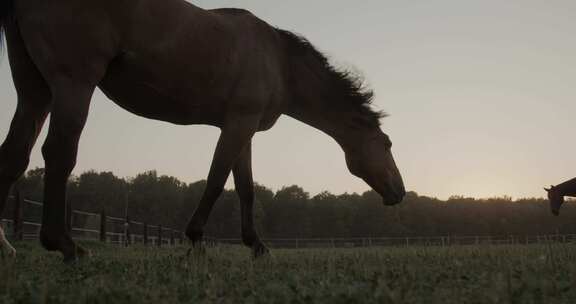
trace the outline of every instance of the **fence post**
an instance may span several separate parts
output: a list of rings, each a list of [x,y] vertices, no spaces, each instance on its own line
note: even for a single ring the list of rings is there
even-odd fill
[[[157,246],[160,247],[162,246],[162,229],[163,231],[162,225],[158,225],[158,233]]]
[[[179,231],[178,230],[179,237],[180,245],[183,245],[184,243],[184,233]]]
[[[175,242],[175,230],[172,230],[171,228],[170,241],[171,246],[175,246],[176,245]]]
[[[23,201],[20,194],[20,191],[16,190],[15,193],[13,216],[13,235],[14,239],[18,241],[22,241],[23,239],[23,219],[22,221],[23,213]]]
[[[130,220],[128,216],[126,216],[126,220],[124,225],[125,227],[125,245],[126,247],[130,246],[131,242],[130,222]]]
[[[100,216],[100,240],[101,242],[106,243],[107,241],[107,217],[105,209],[102,209]]]
[[[143,225],[143,242],[146,247],[148,244],[148,225],[149,224],[145,223]]]
[[[66,209],[65,207],[66,223],[66,228],[69,234],[72,230],[72,211],[71,202],[68,200],[66,200],[65,203]]]

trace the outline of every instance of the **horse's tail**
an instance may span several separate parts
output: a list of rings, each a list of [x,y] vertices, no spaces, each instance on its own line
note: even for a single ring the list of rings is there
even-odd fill
[[[3,40],[4,32],[6,28],[7,24],[12,16],[14,3],[14,0],[1,0],[0,3],[0,50],[2,50],[3,46]]]

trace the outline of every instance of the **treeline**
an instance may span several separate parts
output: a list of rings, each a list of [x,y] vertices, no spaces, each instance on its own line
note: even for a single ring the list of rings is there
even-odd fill
[[[432,236],[457,235],[530,235],[562,233],[567,234],[576,233],[576,208],[568,204],[563,208],[561,217],[551,217],[546,200],[530,199],[513,200],[507,197],[484,199],[454,197],[444,201],[410,192],[403,204],[393,207],[383,207],[380,197],[372,190],[361,194],[348,194],[336,195],[326,192],[312,196],[299,186],[289,186],[276,192],[257,184],[255,210],[257,227],[264,238],[380,237]],[[169,176],[160,176],[153,170],[128,179],[120,178],[109,172],[90,171],[70,178],[68,198],[74,209],[98,213],[105,209],[108,215],[124,217],[127,211],[131,219],[183,230],[200,199],[205,186],[205,181],[187,184]],[[208,235],[220,238],[238,238],[240,231],[240,209],[239,200],[234,190],[226,190],[216,203],[206,230]],[[41,201],[43,189],[43,169],[35,169],[28,172],[19,182],[17,186],[25,198]]]

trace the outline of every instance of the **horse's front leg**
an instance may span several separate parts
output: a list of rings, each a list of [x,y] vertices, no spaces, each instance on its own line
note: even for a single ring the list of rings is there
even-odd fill
[[[249,144],[252,137],[257,130],[259,123],[260,115],[246,115],[240,117],[234,118],[227,122],[223,128],[217,145],[211,166],[205,190],[197,208],[187,226],[186,233],[187,237],[191,240],[194,247],[200,246],[203,236],[203,231],[215,202],[222,192],[232,169],[245,147]]]
[[[254,187],[252,171],[251,156],[251,142],[244,149],[234,167],[233,172],[236,190],[240,199],[241,205],[242,238],[245,245],[252,249],[254,257],[259,257],[267,254],[269,251],[261,241],[254,226],[253,203],[254,205]]]

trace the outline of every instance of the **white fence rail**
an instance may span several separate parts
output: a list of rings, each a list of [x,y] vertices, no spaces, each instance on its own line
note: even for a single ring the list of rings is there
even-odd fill
[[[552,243],[576,243],[576,235],[548,235],[526,236],[449,236],[427,237],[385,237],[341,238],[289,239],[262,239],[264,243],[273,248],[346,248],[369,247],[438,247],[459,246],[476,245],[480,246],[485,245],[522,245]],[[214,239],[211,241],[222,244],[238,245],[243,243],[240,239]]]
[[[447,236],[425,237],[368,237],[346,238],[281,238],[263,239],[264,243],[273,248],[346,248],[369,247],[402,247],[425,246],[443,247],[447,246],[486,245],[509,245],[555,243],[576,243],[576,234],[566,234],[564,235],[546,235],[524,236],[511,235],[507,236]],[[67,210],[70,233],[74,238],[82,240],[99,240],[103,242],[125,245],[135,244],[139,243],[158,246],[183,244],[185,239],[183,232],[158,225],[151,225],[142,222],[129,220],[123,218],[108,216],[103,212],[99,214],[77,210]],[[10,238],[17,240],[32,240],[38,238],[41,224],[31,219],[24,219],[24,209],[33,208],[43,208],[43,203],[24,199],[18,196],[9,198],[13,203],[13,217],[9,219],[1,219],[0,222]],[[205,241],[210,245],[220,244],[231,245],[242,245],[242,239],[219,239],[206,237]],[[40,209],[35,212],[41,215]]]

